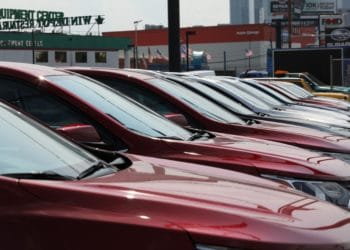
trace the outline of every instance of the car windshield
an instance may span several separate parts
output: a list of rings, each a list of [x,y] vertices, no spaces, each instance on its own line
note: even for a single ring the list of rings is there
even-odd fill
[[[191,137],[192,133],[173,123],[152,111],[130,99],[111,88],[99,82],[83,77],[72,75],[60,75],[58,76],[47,76],[46,78],[52,83],[78,96],[91,105],[97,107],[98,109],[111,117],[128,129],[139,134],[158,138],[171,137],[186,140]]]
[[[305,98],[312,97],[312,95],[308,92],[302,88],[299,87],[293,84],[288,84],[282,83],[277,86],[279,87],[290,93],[291,93],[300,98]]]
[[[256,114],[238,102],[231,98],[223,94],[211,87],[204,84],[199,81],[201,80],[191,80],[189,83],[191,86],[200,92],[207,95],[226,106],[238,113],[240,114],[249,115],[253,115]]]
[[[238,81],[240,82],[236,82],[236,86],[255,96],[257,98],[264,101],[272,106],[280,106],[284,104],[275,98],[261,90],[254,87],[244,81]]]
[[[279,101],[281,101],[285,103],[293,103],[293,101],[289,98],[282,94],[274,90],[269,87],[262,84],[260,84],[254,81],[250,86],[253,86],[255,88],[259,88],[267,93],[271,96],[278,100]],[[256,86],[258,87],[255,87]]]
[[[219,82],[220,86],[230,92],[232,95],[244,100],[246,102],[255,107],[259,107],[260,109],[267,110],[271,110],[273,107],[267,103],[266,103],[253,95],[249,93],[248,93],[244,90],[243,90],[232,84],[235,81],[226,79]]]
[[[153,85],[161,88],[177,98],[180,99],[189,105],[198,112],[209,118],[222,122],[229,123],[243,123],[243,121],[239,118],[228,111],[227,111],[215,103],[202,96],[201,95],[182,86],[175,82],[162,79],[158,78],[153,78],[146,81]]]
[[[307,80],[309,80],[316,86],[326,86],[326,84],[319,79],[317,78],[313,75],[308,73],[305,73],[305,74],[309,79]]]
[[[0,167],[0,174],[5,175],[25,173],[29,173],[33,174],[47,172],[53,172],[58,174],[75,178],[80,173],[88,168],[98,160],[68,141],[62,138],[52,131],[42,126],[20,113],[13,110],[0,103]]]
[[[300,94],[295,93],[290,90],[290,89],[274,84],[270,85],[268,83],[267,86],[273,88],[273,89],[278,91],[284,94],[284,95],[293,96],[291,97],[297,99],[304,98],[300,96]],[[285,85],[284,83],[283,85]]]

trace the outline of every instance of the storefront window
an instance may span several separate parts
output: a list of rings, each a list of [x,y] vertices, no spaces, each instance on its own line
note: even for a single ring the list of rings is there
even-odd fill
[[[55,54],[55,62],[58,63],[66,63],[67,61],[67,52],[63,51],[56,51]]]
[[[75,55],[75,59],[76,63],[87,63],[87,52],[76,52]]]
[[[95,52],[95,62],[98,63],[106,63],[107,61],[107,56],[106,52]]]
[[[35,54],[35,59],[37,63],[48,63],[48,51],[36,51]]]

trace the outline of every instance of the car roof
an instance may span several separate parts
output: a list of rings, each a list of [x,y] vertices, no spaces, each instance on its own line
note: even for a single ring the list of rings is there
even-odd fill
[[[69,74],[69,73],[62,70],[57,70],[57,69],[46,66],[35,64],[20,63],[14,62],[10,62],[0,61],[0,68],[5,69],[9,71],[14,71],[12,70],[20,71],[27,74],[39,76],[56,75],[65,75]]]
[[[150,79],[154,78],[154,76],[136,71],[119,69],[113,68],[108,68],[102,67],[104,68],[98,67],[79,67],[73,66],[75,67],[63,67],[58,69],[61,69],[76,72],[81,71],[85,71],[104,72],[122,75],[124,76],[136,78],[142,80]]]

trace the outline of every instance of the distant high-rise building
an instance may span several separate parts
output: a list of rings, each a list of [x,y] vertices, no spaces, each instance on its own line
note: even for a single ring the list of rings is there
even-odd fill
[[[280,1],[278,0],[230,0],[230,24],[236,24],[261,23],[267,23],[271,21],[271,12],[270,8],[271,4],[271,1]],[[320,3],[323,2],[323,3],[334,2],[338,13],[345,12],[350,12],[350,0],[328,0],[330,1],[322,0],[302,0],[301,2],[305,4],[307,3],[314,4],[318,2]]]
[[[270,14],[270,0],[230,0],[230,24],[238,24],[259,23],[263,23],[269,20]]]
[[[349,12],[350,10],[350,1],[348,0],[341,0],[343,1],[339,1],[338,5],[338,9],[344,11]]]

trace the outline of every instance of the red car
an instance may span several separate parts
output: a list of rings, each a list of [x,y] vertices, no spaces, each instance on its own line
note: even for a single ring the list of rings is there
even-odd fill
[[[350,106],[349,102],[333,98],[325,97],[320,97],[314,96],[310,93],[295,84],[281,81],[280,79],[276,80],[268,80],[262,79],[264,80],[254,79],[258,82],[273,89],[283,95],[296,102],[319,105],[326,107],[339,109],[345,111],[350,111]]]
[[[0,103],[0,163],[0,217],[1,249],[8,250],[30,249],[41,250],[71,250],[75,249],[94,250],[98,249],[109,250],[120,249],[137,250],[141,249],[162,250],[273,249],[318,249],[323,250],[350,249],[350,214],[339,208],[273,182],[247,175],[192,164],[132,155],[128,158],[120,155],[110,164],[102,162],[75,145],[20,113]]]
[[[201,129],[230,134],[245,136],[249,136],[261,139],[270,140],[295,145],[305,148],[330,153],[341,153],[336,155],[350,162],[350,139],[346,137],[335,135],[325,131],[320,131],[312,128],[296,126],[288,124],[258,120],[249,120],[245,122],[237,116],[218,105],[200,94],[181,85],[181,84],[154,76],[142,74],[137,72],[118,70],[99,68],[80,68],[74,67],[67,70],[85,75],[100,81],[130,97],[166,117],[171,119],[179,124],[186,125]],[[229,106],[231,99],[205,86],[201,85],[201,88],[206,88],[208,95],[218,95],[213,98],[221,100]]]
[[[344,161],[316,152],[312,152],[295,147],[274,142],[239,136],[215,134],[204,131],[184,129],[103,84],[75,74],[42,66],[13,63],[0,63],[0,97],[28,112],[41,121],[91,148],[97,148],[109,151],[122,151],[142,155],[209,165],[220,168],[239,171],[279,181],[344,207],[350,207],[350,165]]]

